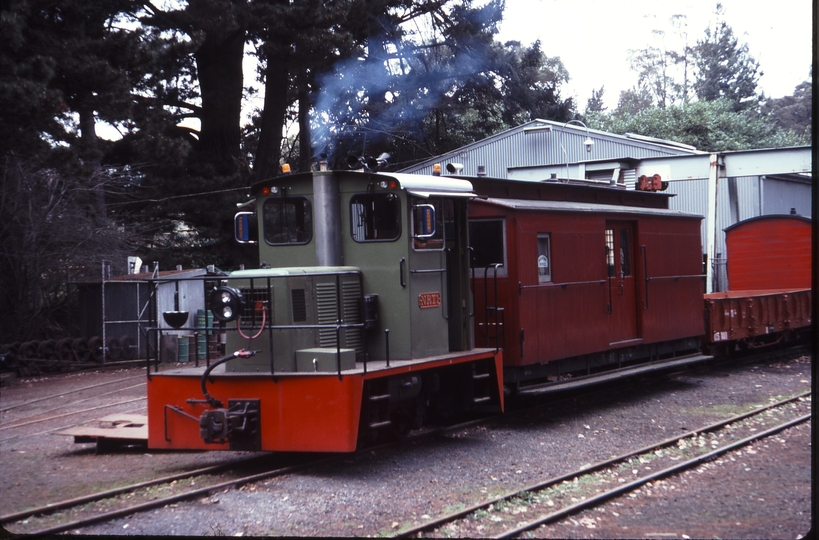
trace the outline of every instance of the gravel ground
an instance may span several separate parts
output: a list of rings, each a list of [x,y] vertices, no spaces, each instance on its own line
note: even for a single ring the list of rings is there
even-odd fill
[[[223,462],[227,459],[240,459],[255,454],[247,453],[198,452],[192,453],[150,452],[137,448],[122,453],[95,455],[95,444],[75,444],[72,437],[56,436],[48,432],[87,422],[114,413],[145,414],[145,368],[131,368],[111,371],[85,372],[20,379],[0,390],[0,445],[0,514],[6,515],[49,502],[64,500],[124,485]],[[120,382],[71,393],[67,392],[128,378]],[[59,417],[69,410],[87,410],[79,414]],[[36,402],[32,400],[64,394],[62,397]],[[95,408],[114,403],[122,403],[113,407]],[[13,427],[19,422],[27,422],[27,426]],[[28,402],[24,407],[8,409]]]
[[[810,389],[811,365],[809,356],[786,363],[724,367],[709,371],[694,371],[663,379],[635,381],[628,388],[554,404],[521,414],[507,415],[502,421],[388,449],[352,455],[335,464],[314,468],[309,472],[277,478],[76,531],[83,534],[154,535],[371,536],[390,533],[434,516],[670,437],[769,402],[769,398],[792,395]],[[810,425],[789,430],[780,436],[784,443],[767,440],[738,456],[708,463],[699,471],[664,481],[676,488],[646,487],[634,496],[620,497],[599,511],[539,530],[536,534],[551,537],[614,538],[648,536],[768,538],[797,538],[810,528]],[[225,454],[210,452],[191,454],[145,452],[95,457],[92,450],[79,450],[64,441],[46,443],[38,436],[0,445],[3,513],[38,494],[30,483],[7,481],[8,472],[19,479],[53,470],[41,484],[77,485],[87,481],[89,471],[116,468],[120,481],[223,458]]]
[[[533,533],[538,538],[661,538],[665,537],[712,538],[773,538],[794,539],[803,537],[811,528],[811,470],[805,467],[811,460],[811,430],[809,424],[791,428],[780,435],[760,441],[680,475],[657,481],[595,509],[582,512],[553,526],[542,528]]]

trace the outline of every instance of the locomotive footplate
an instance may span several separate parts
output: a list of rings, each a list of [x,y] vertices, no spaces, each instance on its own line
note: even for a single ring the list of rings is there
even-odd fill
[[[261,450],[261,437],[260,404],[259,399],[250,399],[240,400],[228,400],[228,409],[220,408],[204,411],[200,418],[200,436],[206,443],[229,444],[230,450],[249,451],[256,451]]]

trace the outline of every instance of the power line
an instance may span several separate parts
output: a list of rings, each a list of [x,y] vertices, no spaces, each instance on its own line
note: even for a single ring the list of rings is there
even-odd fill
[[[248,186],[239,188],[232,188],[220,190],[171,196],[157,199],[142,199],[124,202],[107,204],[108,207],[114,207],[144,203],[156,203],[165,202],[171,200],[189,198],[210,195],[232,192],[249,190]]]

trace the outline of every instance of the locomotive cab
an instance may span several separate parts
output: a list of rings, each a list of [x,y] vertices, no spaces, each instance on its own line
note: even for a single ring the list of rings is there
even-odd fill
[[[321,359],[343,349],[343,368],[351,369],[350,357],[362,361],[372,358],[402,360],[434,356],[473,348],[467,250],[466,203],[472,192],[468,181],[436,178],[433,183],[423,177],[345,172],[324,172],[305,175],[285,176],[253,186],[259,215],[256,220],[262,266],[284,267],[232,272],[224,284],[232,283],[242,291],[245,324],[259,324],[263,314],[271,327],[279,331],[269,343],[254,343],[254,347],[272,350],[274,371],[337,371],[338,365]],[[229,363],[230,371],[259,371],[271,368],[265,354]],[[229,333],[226,350],[234,350],[246,344],[247,332]],[[237,231],[247,231],[248,211],[237,214]],[[316,362],[299,362],[299,357],[311,354],[321,355]],[[364,321],[364,305],[368,307],[369,319]],[[344,328],[314,327],[339,324]]]

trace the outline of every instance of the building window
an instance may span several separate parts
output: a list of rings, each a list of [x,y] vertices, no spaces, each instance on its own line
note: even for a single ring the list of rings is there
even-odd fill
[[[306,244],[312,239],[312,213],[310,201],[303,197],[274,197],[266,200],[263,207],[264,225],[264,238],[267,243],[273,245]]]
[[[550,249],[550,233],[539,233],[537,237],[538,257],[537,256],[538,279],[539,283],[552,282],[552,267]]]
[[[489,220],[469,220],[469,238],[472,249],[471,260],[471,267],[477,269],[483,269],[499,263],[504,265],[498,269],[498,275],[506,275],[505,219],[493,219]]]
[[[356,242],[382,241],[393,241],[399,238],[401,233],[400,223],[401,219],[400,200],[394,193],[371,193],[355,195],[350,199],[351,235]]]

